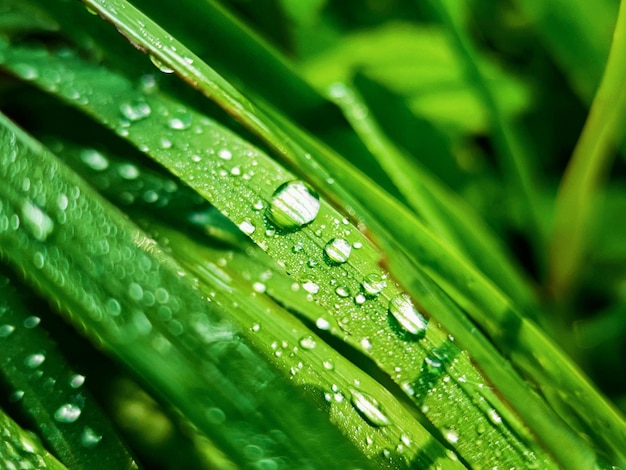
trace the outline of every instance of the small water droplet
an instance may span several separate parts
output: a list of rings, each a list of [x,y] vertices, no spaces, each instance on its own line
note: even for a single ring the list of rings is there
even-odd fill
[[[69,381],[69,385],[73,388],[79,388],[84,384],[85,380],[85,376],[79,374],[75,374],[70,377]]]
[[[97,434],[93,429],[88,426],[85,426],[81,435],[81,444],[87,448],[91,448],[97,445],[102,439],[102,435]]]
[[[166,74],[170,74],[174,72],[174,70],[159,59],[151,55],[150,54],[150,59],[153,64],[162,72]]]
[[[232,153],[227,149],[222,149],[218,151],[218,157],[224,160],[231,160],[232,158]]]
[[[143,119],[148,117],[151,113],[151,109],[148,103],[143,100],[135,100],[130,102],[125,102],[120,105],[119,109],[122,115],[131,122],[135,122]]]
[[[316,342],[313,337],[309,335],[304,337],[300,339],[299,343],[302,348],[306,350],[311,350],[315,348],[316,346]]]
[[[252,288],[253,286],[253,290],[258,293],[265,293],[267,288],[265,284],[261,282],[254,282]]]
[[[407,294],[399,294],[392,298],[389,304],[388,310],[390,315],[398,322],[401,327],[412,335],[416,336],[424,334],[427,328],[427,321],[417,310],[414,306],[410,298]]]
[[[349,258],[351,251],[351,246],[349,242],[342,238],[333,238],[328,242],[324,248],[324,252],[327,258],[331,263],[336,264],[341,264],[346,262]]]
[[[307,292],[311,294],[317,294],[319,290],[319,285],[312,281],[308,280],[302,283],[302,288]]]
[[[41,321],[40,317],[34,316],[30,316],[25,319],[23,323],[24,327],[30,329],[34,328],[39,325]]]
[[[34,238],[40,241],[45,241],[52,232],[54,228],[54,224],[51,218],[39,207],[27,200],[22,206],[22,213],[25,225],[29,228]]]
[[[133,180],[139,177],[140,173],[139,169],[134,165],[129,163],[125,163],[119,165],[117,169],[118,172],[121,177],[128,180]]]
[[[39,353],[37,354],[33,354],[26,357],[24,361],[24,364],[30,368],[36,368],[42,364],[45,360],[46,359],[44,354]]]
[[[0,326],[0,338],[4,338],[7,337],[15,331],[15,327],[13,325],[7,324],[3,324],[5,325]]]
[[[495,409],[490,409],[489,411],[488,409],[488,414],[489,418],[493,424],[498,425],[502,423],[502,419],[501,417]]]
[[[363,338],[360,342],[361,346],[366,350],[371,350],[373,346],[369,338]]]
[[[320,206],[320,201],[318,195],[304,183],[300,181],[292,181],[283,184],[277,188],[272,197],[266,215],[270,222],[277,227],[284,230],[296,230],[312,222],[318,214]]]
[[[362,283],[362,287],[364,292],[367,296],[374,297],[378,296],[381,292],[386,286],[385,280],[378,274],[372,273],[365,277]]]
[[[187,112],[180,112],[175,115],[168,121],[168,125],[171,129],[178,130],[183,130],[187,129],[191,126],[192,120],[192,115]]]
[[[445,429],[444,428],[443,433],[445,439],[452,444],[456,444],[457,443],[459,439],[459,435],[457,431],[452,429]]]
[[[255,323],[251,328],[252,331],[255,332],[256,332],[260,331],[261,327],[261,325],[257,323]]]
[[[10,395],[9,400],[9,401],[13,402],[17,402],[23,398],[25,393],[23,390],[16,390]]]
[[[361,392],[355,389],[351,389],[351,401],[355,408],[366,421],[373,426],[377,427],[386,426],[391,424],[390,420],[383,412],[374,398],[363,392]]]
[[[330,327],[330,323],[325,319],[321,317],[316,320],[316,327],[322,330],[328,330]]]
[[[344,285],[339,285],[335,290],[335,292],[338,296],[342,298],[346,298],[350,296],[350,292],[348,287]]]
[[[365,303],[367,299],[363,293],[360,293],[355,296],[354,300],[357,305],[361,305]]]
[[[16,64],[13,68],[16,75],[23,79],[28,80],[34,80],[38,78],[39,74],[36,68],[29,64]]]
[[[109,167],[109,162],[107,158],[101,153],[94,149],[85,149],[80,152],[80,159],[88,166],[92,169],[96,171],[103,171]]]
[[[256,229],[256,228],[250,221],[246,220],[239,224],[239,229],[244,233],[248,235],[250,235],[254,233]]]
[[[334,362],[332,359],[328,359],[323,361],[323,367],[327,370],[334,370],[335,366]]]
[[[169,149],[172,148],[173,144],[171,140],[167,138],[161,138],[160,141],[161,148],[165,149]]]
[[[129,285],[128,290],[129,297],[134,300],[138,301],[142,299],[144,295],[144,292],[142,287],[138,284],[133,282]]]
[[[68,403],[63,405],[56,410],[54,414],[55,420],[61,423],[72,423],[76,421],[80,417],[81,413],[81,409],[77,406],[73,404]]]

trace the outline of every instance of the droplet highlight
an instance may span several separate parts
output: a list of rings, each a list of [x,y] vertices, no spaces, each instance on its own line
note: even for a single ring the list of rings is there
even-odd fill
[[[279,186],[272,196],[266,215],[269,221],[278,228],[285,230],[297,230],[310,223],[316,218],[320,208],[320,203],[319,196],[307,185],[303,182],[299,181],[292,181]]]
[[[342,238],[333,238],[325,245],[324,249],[324,253],[328,261],[333,264],[342,264],[348,261],[352,248],[349,242]]]
[[[388,311],[391,316],[405,331],[414,336],[422,336],[426,331],[428,322],[427,321],[422,314],[420,314],[414,306],[410,298],[407,294],[399,294],[391,299],[389,304]]]
[[[376,400],[372,397],[365,393],[351,388],[351,402],[359,414],[371,425],[377,427],[387,426],[391,423],[389,419],[380,408]]]

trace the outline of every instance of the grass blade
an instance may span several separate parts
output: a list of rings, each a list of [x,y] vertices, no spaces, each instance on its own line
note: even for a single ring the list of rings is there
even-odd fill
[[[234,459],[244,466],[249,461],[243,448],[252,441],[263,447],[265,459],[291,467],[315,461],[331,468],[367,467],[366,463],[326,421],[277,376],[276,372],[237,335],[238,326],[231,322],[221,309],[199,294],[184,271],[153,242],[49,154],[6,119],[2,118],[2,155],[0,170],[7,185],[0,188],[3,221],[0,233],[0,252],[14,265],[22,266],[26,278],[48,297],[68,307],[63,312],[95,341],[104,345],[157,389],[160,394],[173,402]],[[271,437],[270,430],[296,431],[299,440]],[[34,181],[26,190],[21,184],[24,180]],[[263,419],[248,419],[262,412]],[[37,258],[42,256],[45,264],[37,264]],[[103,279],[103,273],[117,273]],[[45,174],[47,184],[41,184]]]

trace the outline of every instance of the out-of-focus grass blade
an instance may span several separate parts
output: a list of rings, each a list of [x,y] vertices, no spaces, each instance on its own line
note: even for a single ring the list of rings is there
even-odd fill
[[[626,55],[626,3],[622,1],[607,64],[596,96],[592,104],[586,123],[564,175],[556,202],[554,225],[550,248],[551,288],[557,299],[565,299],[573,287],[582,265],[585,252],[590,222],[597,199],[597,193],[602,184],[615,155],[615,149],[624,141],[626,120],[626,63],[623,59]]]
[[[171,222],[171,211],[165,211],[165,215],[150,211],[136,211],[131,211],[186,268],[197,276],[211,300],[225,306],[236,303],[238,308],[230,307],[243,327],[242,334],[267,358],[292,377],[293,382],[304,388],[318,390],[328,404],[331,420],[371,459],[384,466],[409,465],[422,467],[437,463],[447,468],[457,468],[461,464],[449,458],[443,446],[415,421],[415,417],[393,399],[382,387],[329,347],[316,335],[269,298],[277,298],[281,304],[293,308],[310,310],[308,319],[316,318],[315,325],[323,331],[333,328],[333,334],[343,334],[323,308],[307,299],[308,294],[303,289],[293,290],[293,283],[272,260],[247,239],[220,236],[238,229],[227,218],[217,216],[205,221],[205,233],[209,234],[214,242],[230,242],[234,247],[229,250],[203,246],[208,240],[203,237],[201,245],[181,233],[181,226]],[[118,178],[109,172],[109,168],[134,166],[138,170],[134,181],[145,191],[153,191],[156,174],[149,169],[115,156],[99,153],[97,162],[108,161],[110,166],[99,165],[99,171],[84,171],[83,162],[73,156],[68,159],[95,187],[114,200],[121,189]],[[388,425],[378,426],[353,405],[352,391],[363,393],[375,400],[389,421]],[[196,197],[183,187],[177,197],[180,212],[186,199],[192,212]],[[61,148],[65,155],[84,155],[85,150],[93,158],[93,149],[78,150],[65,144]],[[173,181],[161,175],[163,181]],[[363,432],[368,436],[362,440]],[[266,291],[271,297],[263,296]]]
[[[26,304],[24,295],[17,292],[15,285],[4,272],[7,268],[0,264],[0,343],[3,352],[0,361],[0,377],[10,393],[11,400],[17,402],[20,410],[47,445],[65,465],[72,469],[95,468],[107,461],[108,466],[121,469],[137,467],[125,446],[120,440],[108,419],[95,402],[90,392],[82,387],[86,376],[76,373],[44,330],[46,321],[33,313]]]
[[[367,105],[356,89],[350,85],[337,83],[329,91],[329,97],[338,104],[357,133],[366,144],[381,166],[395,183],[412,208],[433,232],[458,250],[509,296],[516,305],[530,306],[537,303],[527,281],[523,280],[519,271],[513,265],[501,246],[485,224],[471,209],[467,204],[444,187],[436,180],[419,164],[418,160],[407,155],[388,138],[379,126]]]
[[[190,418],[239,464],[246,465],[261,461],[284,468],[306,466],[313,462],[331,468],[367,467],[367,463],[326,420],[281,379],[274,370],[239,337],[237,325],[213,302],[201,295],[185,271],[139,230],[39,145],[3,117],[1,135],[0,170],[4,184],[0,189],[0,251],[10,263],[21,268],[25,277],[47,297],[57,302],[75,325],[126,363]],[[244,451],[251,443],[261,451],[252,453]]]
[[[533,1],[519,0],[514,2],[535,28],[553,57],[565,73],[571,85],[584,102],[591,103],[601,78],[611,41],[611,32],[614,27],[617,9],[617,2],[609,0],[601,0],[590,2],[583,0],[539,0]]]
[[[483,381],[464,353],[434,324],[428,325],[425,340],[418,341],[426,325],[403,292],[377,264],[381,256],[367,239],[343,217],[314,195],[303,183],[293,181],[294,177],[257,150],[216,124],[164,96],[145,94],[134,89],[129,82],[100,68],[92,67],[66,53],[60,61],[52,55],[37,53],[28,56],[26,50],[14,47],[4,54],[15,54],[38,70],[54,70],[61,76],[67,72],[73,75],[72,82],[54,86],[45,79],[33,78],[34,82],[46,89],[54,91],[114,129],[168,168],[210,200],[286,269],[317,302],[334,315],[346,341],[372,357],[413,399],[466,461],[477,463],[504,461],[519,466],[537,460],[550,467],[552,463],[532,443],[525,429],[490,390],[477,385]],[[490,442],[507,442],[498,458],[489,451]],[[139,119],[129,119],[128,104],[144,112]],[[294,210],[289,207],[293,191],[299,203]],[[308,227],[300,228],[309,221],[310,214],[317,215]],[[479,436],[485,447],[477,447],[475,443]],[[98,94],[93,91],[93,83],[99,83]],[[180,125],[181,114],[188,125]],[[440,393],[429,393],[434,386]]]
[[[486,79],[485,75],[480,66],[477,53],[467,34],[460,23],[458,16],[454,13],[456,6],[447,0],[434,0],[430,2],[449,35],[459,59],[463,64],[469,79],[474,85],[485,107],[488,111],[488,121],[494,137],[494,143],[499,156],[503,174],[512,190],[514,188],[524,202],[526,234],[536,248],[543,249],[547,235],[547,230],[540,215],[539,205],[536,196],[538,192],[536,188],[538,179],[530,165],[531,159],[525,155],[526,149],[515,127],[511,125],[510,120],[504,115],[501,104]],[[534,255],[539,262],[544,260],[542,251]]]
[[[66,470],[66,467],[62,464],[44,448],[38,438],[33,434],[22,429],[0,408],[0,463],[3,468],[8,469],[29,468],[33,469]]]

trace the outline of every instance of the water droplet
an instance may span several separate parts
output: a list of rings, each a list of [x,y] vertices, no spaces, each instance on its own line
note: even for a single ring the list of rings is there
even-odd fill
[[[134,300],[138,301],[142,299],[144,295],[143,288],[138,284],[133,282],[129,285],[128,290],[129,297]]]
[[[30,316],[25,319],[23,323],[24,327],[29,329],[34,328],[39,325],[40,321],[41,321],[40,317],[34,316]]]
[[[266,286],[264,283],[260,282],[254,282],[252,288],[253,286],[253,290],[258,293],[264,293],[266,290]]]
[[[250,235],[254,233],[256,229],[256,228],[250,221],[246,220],[239,224],[239,229],[244,233],[248,235]]]
[[[317,294],[319,290],[319,285],[312,281],[308,280],[302,284],[302,288],[307,292],[311,294]]]
[[[452,429],[445,429],[444,428],[443,433],[445,439],[452,444],[456,444],[457,443],[459,439],[459,435],[457,431]]]
[[[97,434],[93,429],[88,426],[85,426],[82,434],[81,435],[81,444],[87,448],[91,448],[97,445],[102,439],[102,435]]]
[[[232,153],[227,149],[222,149],[218,151],[218,157],[224,160],[231,160],[232,158]]]
[[[386,286],[385,280],[378,274],[372,273],[365,277],[362,283],[362,287],[364,292],[367,296],[374,297],[378,296],[381,292]]]
[[[159,59],[151,55],[150,54],[150,59],[153,64],[162,72],[166,74],[170,74],[174,72],[174,70]]]
[[[340,297],[342,298],[346,298],[350,296],[350,292],[348,287],[344,285],[340,285],[335,289],[335,293]]]
[[[128,163],[123,163],[125,164],[120,164],[117,170],[121,177],[128,180],[132,180],[138,178],[140,174],[139,169],[135,165]]]
[[[56,410],[54,414],[55,420],[61,423],[72,423],[76,421],[80,417],[81,413],[81,409],[77,406],[73,404],[67,404],[63,405]]]
[[[498,425],[502,423],[502,419],[495,409],[491,409],[489,410],[488,411],[488,416],[492,423],[496,425]]]
[[[80,159],[88,166],[92,169],[98,171],[106,170],[109,166],[109,162],[107,158],[101,153],[94,149],[85,149],[80,152]]]
[[[106,301],[105,306],[105,308],[106,312],[110,315],[115,316],[119,315],[121,312],[121,307],[120,303],[116,299],[110,298]]]
[[[360,342],[361,346],[366,350],[371,350],[373,346],[369,338],[363,338]]]
[[[272,224],[283,230],[296,230],[312,222],[317,215],[320,207],[320,203],[318,195],[304,183],[300,181],[294,181],[285,183],[277,188],[272,197],[267,211],[266,212],[267,217]]]
[[[328,260],[332,263],[337,264],[341,264],[346,262],[349,258],[351,251],[351,246],[349,242],[344,239],[340,238],[334,238],[328,242],[324,248],[324,252]]]
[[[17,402],[23,398],[25,393],[23,390],[17,390],[11,394],[9,398],[9,401],[13,402]]]
[[[172,148],[173,144],[171,140],[167,138],[161,138],[160,141],[161,148],[165,149],[169,149]]]
[[[16,75],[23,79],[28,80],[34,80],[38,78],[39,74],[36,68],[35,68],[29,64],[16,64],[13,69]]]
[[[351,402],[360,415],[371,425],[377,427],[386,426],[391,424],[389,419],[380,408],[376,400],[372,397],[363,392],[351,388]]]
[[[168,125],[171,129],[178,130],[183,130],[187,129],[191,126],[192,120],[192,115],[187,112],[180,112],[175,115],[169,120]]]
[[[410,298],[407,294],[399,294],[391,299],[388,310],[390,315],[395,319],[404,330],[415,336],[424,334],[427,328],[427,321],[417,310],[414,306]]]
[[[15,328],[14,326],[9,324],[5,324],[5,325],[0,326],[0,338],[4,338],[7,337],[14,332]]]
[[[85,376],[79,374],[75,374],[70,377],[69,381],[69,385],[73,388],[79,388],[84,384],[85,380]]]
[[[166,289],[162,287],[159,287],[155,289],[154,294],[155,298],[158,303],[163,304],[167,303],[170,297],[169,293]]]
[[[34,238],[40,241],[45,241],[54,228],[54,224],[51,218],[40,208],[29,201],[26,201],[22,207],[22,212],[25,224],[30,230]]]
[[[323,361],[323,367],[327,370],[334,370],[335,367],[334,362],[332,359],[328,359]]]
[[[354,300],[357,305],[361,305],[365,303],[367,299],[363,293],[360,293],[355,296]]]
[[[316,320],[316,327],[322,330],[328,330],[330,327],[330,323],[325,319],[321,317]]]
[[[147,102],[143,100],[136,100],[129,102],[125,102],[120,105],[119,109],[122,115],[131,122],[135,122],[143,119],[148,117],[151,113],[151,109]]]
[[[306,350],[311,350],[315,348],[316,346],[316,342],[314,338],[312,336],[308,335],[300,339],[299,343],[302,348]]]
[[[30,355],[25,358],[24,363],[27,366],[31,368],[36,368],[42,364],[45,360],[45,356],[46,355],[38,353],[40,354],[34,354]]]

